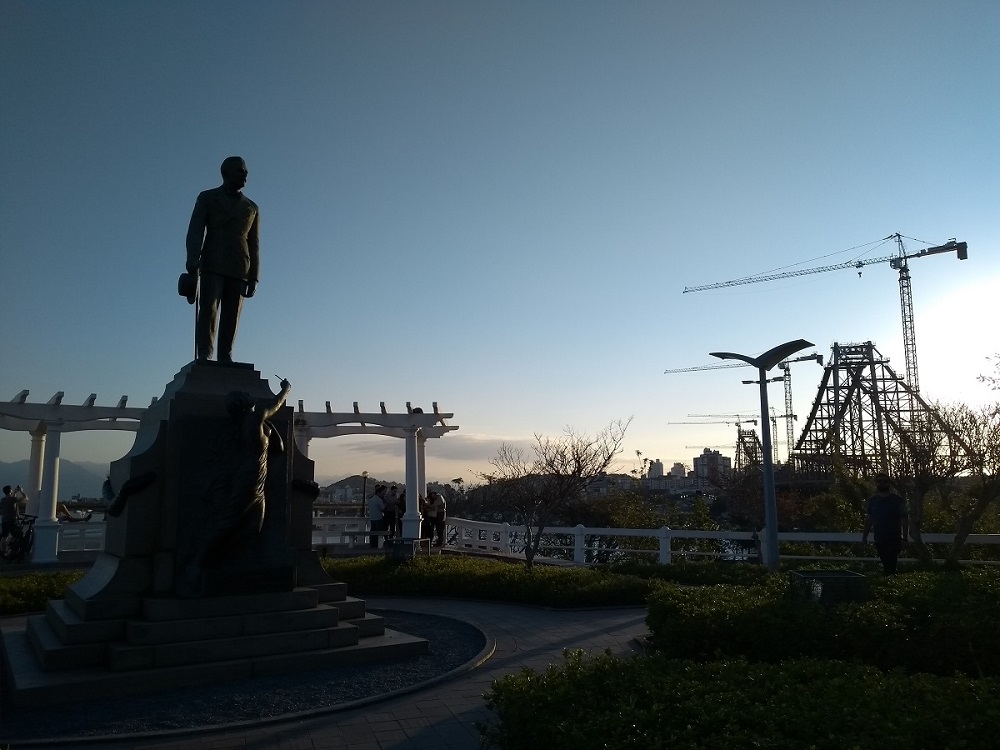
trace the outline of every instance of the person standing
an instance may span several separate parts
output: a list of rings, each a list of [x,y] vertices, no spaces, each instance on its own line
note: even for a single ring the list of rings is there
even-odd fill
[[[198,273],[200,287],[195,336],[196,360],[210,360],[217,345],[217,361],[232,364],[232,352],[243,300],[254,295],[259,279],[259,211],[257,205],[241,193],[249,173],[242,157],[232,156],[224,160],[221,166],[223,185],[199,193],[190,221],[186,239],[186,269],[189,274]]]
[[[424,535],[428,539],[436,535],[434,546],[443,547],[445,536],[446,514],[446,501],[442,494],[434,489],[428,493],[428,499],[425,505],[425,514],[427,530]]]
[[[861,542],[867,545],[869,533],[873,532],[876,550],[886,575],[896,575],[898,558],[908,537],[908,519],[905,499],[892,491],[891,478],[885,473],[880,473],[875,476],[876,492],[867,501],[867,513]]]
[[[21,531],[18,523],[20,512],[19,514],[18,501],[10,485],[3,486],[3,495],[0,499],[0,537],[4,537],[10,534],[13,536],[21,536]]]
[[[384,507],[383,511],[386,525],[385,528],[388,532],[387,539],[393,539],[396,535],[396,529],[398,517],[399,497],[397,485],[393,484],[384,498]]]
[[[380,484],[376,486],[373,496],[368,500],[368,517],[370,521],[370,529],[373,533],[386,530],[385,511],[385,496],[387,489],[385,485]],[[369,539],[370,548],[377,548],[379,543],[379,538],[377,534],[372,534]]]

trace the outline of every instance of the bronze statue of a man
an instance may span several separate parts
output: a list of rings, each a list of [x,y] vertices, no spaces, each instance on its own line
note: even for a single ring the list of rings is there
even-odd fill
[[[259,278],[259,211],[257,205],[242,193],[249,172],[242,157],[232,156],[225,159],[221,166],[223,185],[199,193],[191,218],[186,240],[186,271],[191,274],[200,273],[199,307],[196,322],[196,359],[209,360],[217,347],[217,361],[232,363],[232,351],[244,297],[253,297]]]

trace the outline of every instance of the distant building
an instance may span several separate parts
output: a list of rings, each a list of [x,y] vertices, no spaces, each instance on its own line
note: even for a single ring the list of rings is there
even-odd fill
[[[705,448],[702,454],[693,458],[694,475],[699,479],[710,481],[720,477],[728,476],[732,470],[732,460],[728,457],[722,455],[719,451]]]
[[[658,479],[664,477],[664,467],[662,462],[659,458],[649,463],[647,475],[649,479]]]
[[[687,471],[685,465],[679,462],[675,462],[672,467],[670,471],[671,476],[679,478],[683,478],[687,476]]]
[[[633,488],[636,482],[635,478],[627,474],[604,474],[594,480],[586,489],[586,493],[590,494],[606,496],[616,491],[625,491]]]

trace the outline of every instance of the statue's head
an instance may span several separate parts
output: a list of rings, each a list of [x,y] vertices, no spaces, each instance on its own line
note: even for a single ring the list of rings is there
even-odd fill
[[[241,157],[237,156],[230,156],[223,161],[221,167],[221,172],[224,184],[234,190],[240,190],[245,186],[248,175],[248,171],[245,160]]]
[[[232,391],[227,394],[225,404],[227,412],[231,417],[238,418],[254,410],[255,403],[252,397],[248,392],[242,391]]]

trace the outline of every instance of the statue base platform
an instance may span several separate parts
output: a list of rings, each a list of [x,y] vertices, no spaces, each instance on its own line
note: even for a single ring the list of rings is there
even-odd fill
[[[0,627],[9,691],[15,706],[51,706],[99,697],[118,697],[255,676],[427,652],[428,641],[386,630],[382,618],[366,614],[364,601],[346,596],[346,586],[329,578],[311,547],[312,507],[316,494],[312,462],[297,450],[292,439],[292,408],[283,405],[252,365],[193,362],[185,366],[143,416],[130,453],[112,464],[110,481],[118,493],[118,514],[108,520],[104,550],[85,576],[67,590],[65,599],[49,601],[45,613],[9,621]],[[241,402],[269,409],[266,422],[246,429],[251,408],[235,414],[229,407],[234,392]],[[258,475],[265,488],[248,494],[242,488],[256,485]]]
[[[338,602],[320,603],[315,589],[296,589],[288,595],[235,596],[192,600],[157,600],[148,603],[146,620],[103,620],[98,627],[75,616],[65,600],[50,601],[46,613],[14,621],[2,627],[2,641],[12,703],[19,708],[45,707],[99,698],[119,698],[180,688],[376,660],[388,660],[427,652],[428,641],[385,628],[383,618],[365,612],[364,601],[347,597]],[[105,639],[111,633],[120,637]]]

